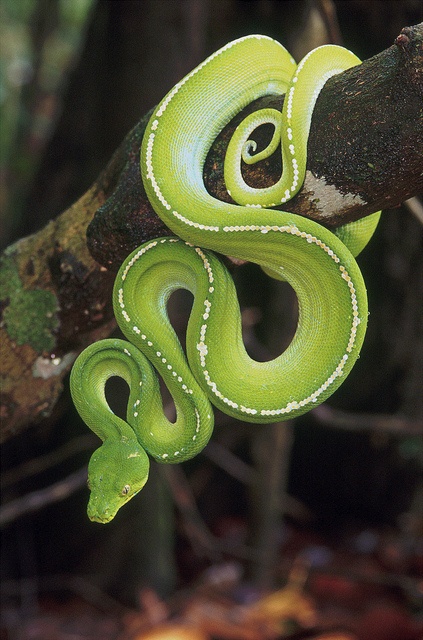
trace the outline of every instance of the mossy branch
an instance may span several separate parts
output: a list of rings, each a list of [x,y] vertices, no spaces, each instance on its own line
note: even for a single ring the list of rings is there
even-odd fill
[[[1,257],[0,270],[1,414],[0,440],[4,440],[53,410],[62,389],[63,380],[78,353],[88,344],[109,334],[114,326],[111,297],[114,274],[127,254],[144,241],[171,233],[156,216],[145,196],[139,172],[139,149],[148,114],[130,132],[92,187],[71,207],[39,232],[10,246]],[[334,227],[367,215],[379,209],[396,207],[406,199],[423,192],[423,24],[404,29],[390,48],[360,65],[330,79],[321,92],[314,111],[308,147],[307,175],[301,192],[283,208]],[[230,123],[214,142],[206,162],[204,176],[207,188],[215,197],[230,201],[223,182],[223,163],[227,142],[238,121],[249,111],[271,104],[280,109],[282,98],[266,97],[257,101]],[[246,180],[259,187],[272,183],[278,176],[281,166],[277,156],[246,169]]]

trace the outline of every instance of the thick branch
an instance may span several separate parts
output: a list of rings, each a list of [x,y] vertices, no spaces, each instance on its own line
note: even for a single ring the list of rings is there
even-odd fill
[[[147,120],[146,115],[128,135],[92,188],[75,204],[40,232],[9,247],[2,256],[0,270],[0,337],[2,372],[1,436],[3,440],[53,409],[62,388],[62,380],[79,351],[93,341],[109,334],[114,325],[111,304],[113,274],[130,251],[148,239],[170,233],[154,213],[145,197],[139,173],[139,147]],[[423,24],[404,29],[393,46],[359,66],[331,79],[323,89],[315,108],[309,140],[307,176],[302,191],[284,208],[333,226],[367,215],[380,208],[397,206],[405,199],[423,192],[423,115]],[[210,151],[205,168],[205,182],[210,192],[218,198],[229,200],[221,177],[226,144],[241,114],[219,136]],[[280,173],[279,160],[276,156],[246,172],[246,179],[257,186],[270,184]],[[262,98],[249,107],[250,111],[269,103],[281,105],[282,99]]]

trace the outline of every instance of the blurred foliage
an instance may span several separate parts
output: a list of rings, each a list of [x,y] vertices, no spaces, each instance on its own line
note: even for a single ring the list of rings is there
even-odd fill
[[[95,0],[6,0],[2,0],[0,8],[0,206],[4,217],[0,228],[2,237],[7,240],[7,227],[23,215],[22,208],[25,202],[25,196],[39,164],[44,149],[53,132],[62,104],[62,98],[70,72],[77,61],[84,39],[85,30]]]

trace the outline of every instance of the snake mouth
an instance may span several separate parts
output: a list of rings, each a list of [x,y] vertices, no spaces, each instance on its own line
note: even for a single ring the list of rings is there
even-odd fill
[[[106,524],[110,522],[116,515],[116,511],[111,511],[107,508],[102,510],[95,506],[95,505],[88,504],[87,512],[88,518],[93,522],[97,522],[101,524]]]
[[[115,516],[103,516],[96,514],[92,514],[88,513],[89,518],[92,522],[96,522],[102,524],[106,524],[110,522],[113,518]]]

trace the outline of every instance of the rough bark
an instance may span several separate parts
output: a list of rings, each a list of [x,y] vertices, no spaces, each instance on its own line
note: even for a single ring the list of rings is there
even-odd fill
[[[51,412],[61,392],[63,379],[78,353],[88,344],[109,334],[114,325],[111,303],[111,291],[114,274],[127,254],[144,241],[170,233],[154,213],[145,196],[139,172],[139,147],[147,120],[146,115],[128,135],[94,185],[74,205],[41,231],[10,246],[0,259],[0,329],[2,397],[0,439],[4,440],[26,427],[30,422]],[[360,65],[329,80],[318,99],[313,116],[308,149],[307,175],[302,190],[284,208],[332,227],[363,217],[379,209],[398,206],[402,201],[423,191],[423,24],[403,29],[392,47]],[[226,127],[212,146],[205,167],[205,183],[212,194],[223,200],[230,200],[221,177],[226,144],[237,122],[246,112],[270,104],[280,107],[283,98],[265,97],[253,104]],[[277,178],[281,166],[277,156],[245,170],[246,180],[257,186],[269,184]]]

